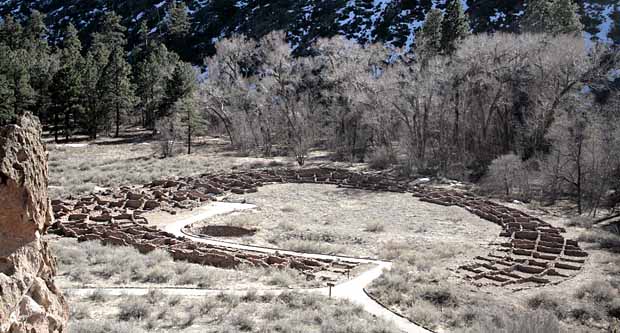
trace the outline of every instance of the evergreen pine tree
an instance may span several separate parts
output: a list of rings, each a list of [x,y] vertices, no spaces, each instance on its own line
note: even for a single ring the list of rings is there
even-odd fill
[[[54,73],[58,70],[58,65],[56,57],[52,52],[47,41],[49,37],[47,28],[44,22],[45,15],[33,9],[23,31],[23,48],[28,54],[27,66],[29,71],[30,83],[35,92],[35,102],[32,110],[35,114],[44,120],[51,103],[51,98],[49,89],[52,81]]]
[[[73,25],[69,24],[65,29],[61,45],[60,56],[61,68],[53,75],[52,83],[50,87],[51,105],[50,109],[55,140],[58,141],[58,137],[61,119],[63,124],[63,130],[66,140],[69,139],[78,120],[83,113],[84,109],[81,97],[83,92],[81,73],[81,65],[82,61],[81,50],[81,43],[77,35],[77,31]]]
[[[166,21],[167,35],[167,45],[178,53],[184,54],[187,52],[186,41],[191,25],[190,20],[185,3],[182,1],[178,3],[174,0],[172,0],[168,12],[168,16]]]
[[[27,61],[29,55],[24,49],[10,50],[8,48],[3,51],[3,65],[0,74],[4,76],[7,83],[5,89],[7,92],[7,99],[2,101],[8,110],[5,112],[11,116],[20,116],[25,112],[30,110],[35,103],[35,92],[30,84],[30,78]]]
[[[93,34],[93,40],[87,61],[85,63],[87,73],[83,87],[87,91],[85,96],[87,111],[90,119],[98,123],[89,125],[92,138],[96,137],[101,124],[109,132],[112,123],[119,127],[121,113],[125,112],[126,97],[130,95],[127,91],[126,86],[130,82],[114,82],[119,78],[128,76],[128,66],[123,55],[126,43],[125,28],[121,23],[121,17],[111,11],[103,17],[99,24],[98,31]],[[118,91],[119,96],[114,96],[114,89],[119,87],[123,89]],[[114,121],[110,121],[111,111],[114,111]],[[115,104],[109,104],[111,100]]]
[[[101,127],[102,122],[106,117],[107,108],[102,107],[102,94],[98,87],[100,77],[101,67],[100,63],[92,52],[88,52],[79,66],[81,75],[81,92],[80,96],[81,102],[84,108],[82,116],[82,128],[86,129],[91,139],[96,139]]]
[[[29,50],[41,50],[47,51],[48,47],[47,39],[48,37],[48,31],[46,26],[44,22],[45,15],[34,9],[31,13],[23,32],[23,38],[25,43],[24,47]]]
[[[521,32],[538,33],[548,32],[551,28],[552,24],[551,17],[551,0],[528,0],[526,4],[526,9],[522,19],[521,20]]]
[[[125,34],[126,28],[121,23],[121,17],[113,12],[105,14],[99,24],[97,32],[93,34],[93,39],[91,51],[102,67],[105,66],[112,51],[118,48],[124,48],[126,44],[126,38]]]
[[[63,65],[69,65],[69,64],[77,66],[81,62],[82,58],[81,54],[82,50],[82,45],[80,40],[78,36],[78,32],[73,24],[69,23],[69,25],[65,29],[63,36],[63,39],[61,43],[60,60]]]
[[[177,2],[173,0],[170,5],[168,16],[168,19],[166,23],[168,32],[173,40],[177,40],[184,39],[189,31],[191,26],[190,20],[188,15],[186,6],[184,2],[177,3]]]
[[[135,45],[131,52],[131,62],[133,66],[143,61],[147,57],[151,50],[152,45],[152,41],[149,37],[149,32],[148,27],[146,21],[142,21],[137,32],[137,39]]]
[[[463,39],[469,35],[469,22],[462,7],[460,0],[449,0],[447,4],[441,27],[441,45],[442,51],[446,54],[451,54],[456,50],[457,42]]]
[[[564,33],[577,33],[581,31],[583,27],[580,21],[578,13],[578,5],[571,0],[528,0],[526,10],[521,22],[521,29],[523,32],[538,33],[549,33],[553,34]]]
[[[439,54],[441,50],[442,26],[443,15],[440,9],[431,9],[427,15],[424,23],[420,31],[417,36],[417,45],[418,55],[423,59],[427,59]]]
[[[7,45],[0,44],[0,102],[0,125],[3,125],[13,120],[14,116],[14,111],[12,106],[10,103],[12,97],[12,93],[9,85],[9,81],[7,75],[10,64],[8,60],[9,60],[10,52],[12,52]]]
[[[99,84],[102,94],[102,101],[106,106],[111,107],[114,114],[115,137],[119,136],[121,122],[124,115],[129,113],[132,109],[134,104],[134,94],[133,87],[130,80],[131,72],[131,68],[124,56],[123,50],[117,47],[110,56],[110,60],[104,70],[101,78]]]
[[[12,121],[14,116],[13,111],[7,103],[3,102],[0,105],[0,126],[8,123]],[[6,101],[10,98],[11,94],[8,85],[7,79],[4,74],[0,74],[0,98],[2,101]]]
[[[198,114],[192,99],[198,85],[196,72],[190,64],[185,62],[179,61],[176,66],[172,75],[166,84],[164,99],[160,108],[160,117],[168,117],[174,119],[180,119],[185,128],[185,133],[187,140],[188,154],[191,154],[191,139],[195,131],[198,124]],[[170,121],[171,126],[174,126],[175,121]],[[170,129],[171,134],[175,132],[175,129]]]
[[[68,65],[63,67],[54,75],[50,90],[52,98],[51,109],[54,136],[57,143],[58,141],[59,129],[61,121],[64,135],[66,140],[69,140],[75,126],[75,120],[83,110],[80,98],[82,88],[80,74],[74,67]]]
[[[554,0],[551,4],[552,21],[553,23],[552,28],[550,32],[555,34],[578,33],[582,31],[584,25],[580,22],[580,18],[578,14],[579,6],[572,0]]]
[[[157,43],[152,46],[150,51],[146,58],[137,65],[136,74],[136,92],[140,99],[139,106],[142,113],[142,118],[143,126],[150,129],[155,129],[155,119],[163,99],[165,87],[168,78],[174,69],[174,65],[179,61],[178,57],[175,53],[171,52],[161,43]]]
[[[9,15],[4,17],[0,26],[0,44],[7,45],[10,49],[14,50],[22,46],[22,38],[23,28],[19,22],[15,20],[13,16]]]

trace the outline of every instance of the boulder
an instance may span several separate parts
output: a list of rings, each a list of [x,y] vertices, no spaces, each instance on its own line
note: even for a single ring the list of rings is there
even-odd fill
[[[53,221],[51,204],[47,191],[48,180],[47,155],[41,139],[41,128],[38,119],[29,113],[18,119],[17,124],[0,127],[0,196],[2,203],[0,214],[0,332],[63,332],[67,330],[68,314],[68,306],[62,294],[55,285],[53,279],[56,272],[56,263],[46,243],[41,237],[51,225]]]

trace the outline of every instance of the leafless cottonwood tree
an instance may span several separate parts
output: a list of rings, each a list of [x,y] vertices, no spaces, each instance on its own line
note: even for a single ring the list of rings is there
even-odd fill
[[[567,158],[575,160],[574,149],[559,141],[559,137],[568,137],[566,123],[572,109],[583,113],[595,108],[602,115],[612,102],[584,93],[584,87],[600,81],[616,63],[612,52],[586,49],[582,39],[572,35],[514,34],[474,35],[464,40],[452,55],[423,54],[424,59],[403,55],[395,56],[394,51],[378,45],[362,46],[339,37],[317,40],[309,57],[294,57],[283,33],[274,32],[256,41],[237,35],[216,44],[217,54],[207,60],[210,77],[201,90],[203,107],[225,130],[233,146],[248,152],[255,151],[271,156],[274,147],[284,147],[302,166],[310,148],[320,146],[334,151],[337,158],[353,162],[362,161],[371,154],[385,156],[392,161],[397,155],[406,172],[425,172],[459,178],[480,179],[496,158],[510,154],[511,159],[497,160],[494,165],[519,164],[529,160],[527,171],[541,172],[546,188],[556,196],[572,192],[577,186],[568,186],[568,175],[560,176],[568,166]],[[609,175],[614,166],[614,127],[592,115],[584,131],[585,156],[598,156],[597,162],[588,157],[589,174]],[[581,179],[577,198],[588,197],[588,202],[599,202],[603,199],[586,193],[602,193],[607,186],[589,176]],[[512,182],[501,189],[505,193],[530,191],[529,181],[525,185]],[[608,114],[607,123],[614,123]]]

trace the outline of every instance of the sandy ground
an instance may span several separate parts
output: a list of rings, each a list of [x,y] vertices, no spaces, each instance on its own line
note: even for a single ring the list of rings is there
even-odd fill
[[[206,225],[235,225],[259,229],[254,236],[238,238],[222,238],[233,241],[264,246],[281,247],[302,246],[309,242],[317,246],[317,249],[344,255],[383,258],[390,247],[395,244],[406,244],[414,248],[418,246],[431,246],[435,243],[448,243],[477,251],[496,239],[500,231],[500,227],[479,218],[458,207],[445,207],[423,202],[409,194],[372,192],[361,190],[339,188],[331,185],[297,184],[280,184],[264,186],[256,193],[243,196],[247,202],[256,205],[256,209],[216,217],[195,225],[193,232],[200,232],[200,227]]]

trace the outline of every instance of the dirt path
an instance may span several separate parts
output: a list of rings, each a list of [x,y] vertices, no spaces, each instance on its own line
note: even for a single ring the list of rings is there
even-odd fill
[[[385,261],[366,258],[361,258],[305,253],[265,247],[246,245],[209,238],[196,237],[182,232],[185,226],[219,215],[241,210],[256,208],[256,206],[248,204],[216,202],[191,211],[158,221],[157,225],[162,229],[179,237],[185,237],[193,241],[211,245],[240,250],[251,251],[269,254],[280,253],[304,258],[338,260],[363,264],[372,264],[376,266],[352,279],[332,287],[331,293],[332,297],[348,300],[363,307],[366,311],[391,323],[404,332],[419,333],[425,333],[429,331],[397,315],[373,300],[365,293],[364,288],[381,275],[383,271],[391,269],[392,263]],[[239,295],[244,295],[246,290],[226,290],[179,288],[159,288],[158,290],[165,294],[191,297],[210,296],[215,296],[221,293]],[[130,295],[139,296],[147,294],[150,289],[142,288],[76,288],[67,290],[71,295],[85,296],[97,290],[109,295]],[[277,289],[259,290],[258,293],[268,293],[277,294],[287,291],[294,290],[300,292],[316,293],[327,296],[330,290],[326,288],[296,289]]]

